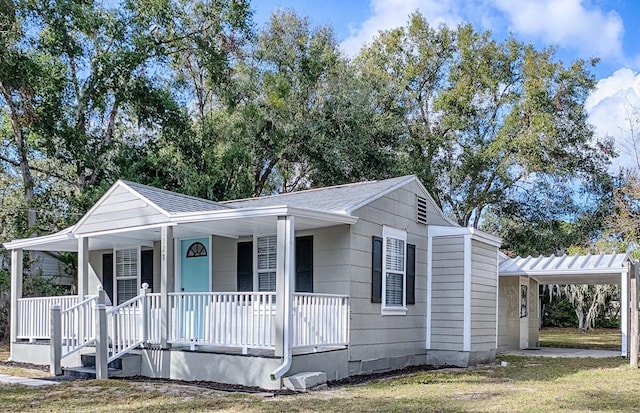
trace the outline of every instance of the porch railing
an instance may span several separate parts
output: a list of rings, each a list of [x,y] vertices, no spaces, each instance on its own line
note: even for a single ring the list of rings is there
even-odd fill
[[[38,339],[49,339],[51,322],[50,311],[51,306],[59,306],[63,311],[77,304],[78,302],[78,295],[66,296],[27,298],[18,299],[17,308],[18,316],[17,335],[17,339],[27,339],[32,342]]]
[[[229,347],[274,349],[275,345],[275,293],[261,293],[169,293],[170,315],[169,343],[221,346]],[[304,293],[295,293],[293,305],[293,347],[311,347],[348,345],[348,331],[349,301],[347,296],[339,295]]]
[[[106,311],[107,329],[110,343],[107,362],[114,360],[145,342],[145,337],[146,319],[148,315],[148,311],[144,311],[146,302],[146,294],[142,294],[131,299]]]
[[[52,320],[52,372],[60,373],[60,360],[84,347],[95,343],[97,352],[102,352],[101,359],[109,362],[144,344],[159,344],[161,340],[162,312],[160,294],[149,294],[145,284],[139,295],[106,311],[104,304],[104,292],[62,310],[60,305],[42,311],[39,316],[54,314],[46,318]],[[241,348],[245,352],[248,348],[275,349],[275,330],[276,294],[272,292],[248,292],[244,293],[169,293],[168,330],[167,342],[175,344],[204,345]],[[347,296],[322,294],[295,293],[293,297],[293,348],[348,345],[349,301]],[[34,307],[23,304],[32,312]],[[48,336],[43,332],[42,337]]]
[[[260,293],[169,293],[170,319],[169,342],[194,345],[206,345],[246,348],[261,348],[270,349],[275,347],[275,320],[275,293],[264,292]]]
[[[62,348],[61,358],[66,357],[85,347],[95,343],[95,325],[94,308],[99,298],[94,296],[66,309],[60,311],[61,336],[60,336]],[[47,311],[48,315],[52,312]]]
[[[348,332],[349,302],[347,296],[305,293],[295,293],[293,301],[293,347],[312,347],[344,345],[348,345]]]

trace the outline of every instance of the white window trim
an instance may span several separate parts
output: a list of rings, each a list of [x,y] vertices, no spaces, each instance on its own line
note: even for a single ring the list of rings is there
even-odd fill
[[[406,270],[407,248],[407,231],[385,226],[383,226],[382,239],[383,237],[382,254],[382,296],[381,315],[406,315],[407,311],[406,302]],[[401,240],[404,242],[404,262],[402,298],[402,306],[386,306],[386,275],[387,271],[386,264],[387,238],[393,238]]]
[[[117,285],[118,280],[134,279],[131,276],[126,277],[118,278],[117,273],[117,251],[128,250],[136,250],[137,257],[136,262],[137,269],[136,270],[137,275],[136,282],[137,289],[141,289],[141,246],[131,246],[133,247],[117,248],[113,248],[113,296],[112,305],[115,306],[119,305],[118,302],[118,283]]]
[[[253,292],[261,292],[259,289],[259,281],[258,258],[258,239],[268,237],[276,237],[276,258],[277,256],[277,234],[261,234],[253,236]],[[267,271],[263,270],[262,272],[273,272],[268,270]],[[272,270],[277,272],[277,267]],[[275,292],[275,290],[271,292]]]

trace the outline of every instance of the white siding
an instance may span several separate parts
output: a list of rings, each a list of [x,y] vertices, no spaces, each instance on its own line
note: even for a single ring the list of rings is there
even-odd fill
[[[416,195],[425,196],[419,185],[414,182],[392,192],[352,213],[359,218],[357,223],[351,226],[351,258],[352,272],[350,288],[351,312],[349,360],[354,361],[399,357],[425,353],[426,323],[426,225],[416,223]],[[416,274],[415,289],[416,305],[407,305],[407,315],[381,316],[381,303],[371,303],[372,251],[372,236],[382,236],[383,225],[407,231],[407,242],[416,245]],[[448,225],[439,212],[428,203],[428,217],[430,225]]]
[[[471,351],[488,351],[496,348],[496,321],[497,254],[497,248],[476,240],[472,240],[471,269]]]
[[[101,202],[96,207],[82,224],[76,231],[78,233],[87,233],[108,230],[126,228],[137,226],[160,223],[166,221],[167,217],[151,206],[145,201],[123,187],[118,187],[106,198]]]
[[[349,225],[344,225],[295,232],[297,237],[313,235],[313,278],[314,284],[313,289],[315,293],[340,294],[347,294],[349,285],[349,268],[350,262],[349,239]],[[213,278],[212,282],[213,292],[226,292],[237,291],[237,242],[252,241],[251,237],[236,239],[214,236],[211,250]]]
[[[459,236],[435,237],[432,243],[433,247],[432,258],[432,270],[431,341],[431,349],[440,350],[463,351],[463,345],[464,271],[464,236]]]

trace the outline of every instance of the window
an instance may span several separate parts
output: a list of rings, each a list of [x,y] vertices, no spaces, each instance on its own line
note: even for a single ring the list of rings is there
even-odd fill
[[[194,242],[194,243],[190,245],[186,254],[187,259],[188,258],[199,257],[205,257],[207,256],[207,252],[206,248],[202,243],[198,242]]]
[[[276,291],[276,265],[277,241],[276,236],[266,236],[264,237],[258,237],[256,242],[257,248],[257,286],[258,291]]]
[[[139,262],[139,249],[133,249],[115,250],[115,286],[116,304],[119,305],[138,295],[140,269]]]
[[[406,314],[405,294],[406,272],[406,232],[385,226],[383,229],[383,252],[384,250],[382,294],[383,299],[382,306],[382,314]]]

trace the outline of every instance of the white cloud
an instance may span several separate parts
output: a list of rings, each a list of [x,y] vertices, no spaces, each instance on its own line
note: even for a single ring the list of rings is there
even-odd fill
[[[630,131],[630,121],[634,123],[636,135],[640,135],[640,125],[638,117],[640,113],[640,73],[627,68],[623,68],[618,70],[610,76],[599,81],[595,89],[588,98],[585,104],[585,108],[589,116],[589,121],[594,125],[596,133],[601,137],[608,136],[612,137],[620,155],[613,163],[614,171],[620,167],[631,167],[636,166],[637,162],[632,154],[632,149]]]
[[[369,43],[382,30],[387,30],[406,25],[410,14],[416,11],[420,11],[431,25],[435,26],[441,24],[455,25],[462,20],[456,10],[458,9],[456,0],[370,0],[371,17],[356,27],[351,28],[351,35],[341,43],[341,49],[351,56],[355,55],[365,43]]]
[[[495,0],[496,7],[507,15],[512,31],[529,36],[540,38],[546,42],[576,49],[585,57],[595,56],[605,58],[622,58],[623,54],[621,44],[624,28],[622,19],[618,13],[614,11],[605,12],[599,9],[585,7],[582,0]]]

